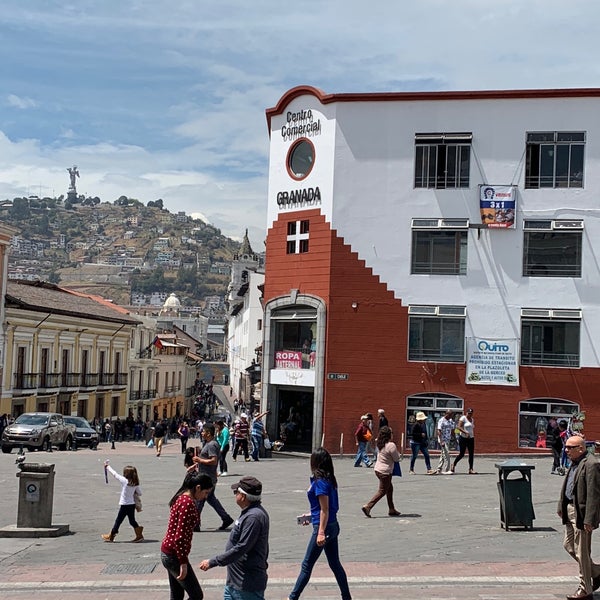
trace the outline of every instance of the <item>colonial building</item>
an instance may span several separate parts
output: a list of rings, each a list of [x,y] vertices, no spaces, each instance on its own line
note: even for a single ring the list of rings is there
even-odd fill
[[[128,380],[128,353],[132,332],[139,322],[122,309],[100,298],[79,293],[42,282],[29,284],[9,281],[6,286],[5,303],[5,316],[4,373],[0,401],[0,412],[16,416],[24,412],[48,411],[93,418],[125,417]]]
[[[289,90],[267,114],[270,143],[263,369],[263,407],[272,410],[267,424],[272,434],[287,438],[288,446],[309,449],[323,442],[333,450],[355,451],[353,433],[361,415],[384,407],[398,438],[411,426],[416,410],[425,412],[430,433],[447,406],[460,413],[469,406],[475,409],[476,452],[524,452],[535,447],[539,432],[550,429],[555,420],[585,412],[585,430],[591,438],[600,432],[600,406],[595,393],[600,383],[600,298],[598,294],[600,239],[600,123],[600,89],[362,94],[327,94],[307,86]]]
[[[255,391],[261,377],[261,367],[263,310],[261,300],[264,275],[259,257],[253,252],[246,230],[240,250],[234,257],[231,267],[231,279],[228,289],[227,302],[229,311],[228,332],[228,355],[230,366],[230,382],[238,398],[249,405],[255,400]]]

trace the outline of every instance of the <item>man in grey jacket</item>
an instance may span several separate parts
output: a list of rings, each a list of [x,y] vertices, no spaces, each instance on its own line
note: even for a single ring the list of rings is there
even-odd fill
[[[226,546],[225,552],[213,558],[204,560],[200,564],[200,569],[205,571],[216,566],[227,566],[227,577],[224,592],[224,600],[264,600],[264,594],[267,585],[269,517],[261,503],[262,483],[254,477],[247,476],[231,486],[236,497],[236,502],[242,511],[235,523]]]
[[[591,556],[591,542],[593,530],[597,528],[600,522],[600,463],[596,456],[587,454],[585,440],[576,434],[568,438],[565,445],[571,465],[563,484],[557,511],[565,526],[564,549],[578,562],[580,580],[578,588],[574,595],[567,595],[567,600],[593,600],[593,591],[600,587],[600,564],[594,563]]]

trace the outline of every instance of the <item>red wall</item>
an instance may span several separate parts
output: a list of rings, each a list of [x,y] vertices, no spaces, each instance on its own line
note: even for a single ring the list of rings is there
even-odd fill
[[[542,397],[558,398],[577,402],[586,413],[585,433],[589,439],[600,439],[600,407],[595,393],[600,384],[599,369],[564,369],[520,367],[520,387],[465,385],[465,365],[407,362],[408,324],[407,309],[337,234],[318,209],[282,214],[269,231],[267,238],[264,295],[265,303],[280,296],[288,296],[291,289],[321,298],[327,305],[327,322],[324,394],[324,422],[325,444],[332,452],[338,452],[340,434],[344,433],[344,452],[351,453],[355,448],[353,434],[362,414],[384,408],[398,439],[404,430],[405,402],[408,395],[426,392],[443,392],[464,398],[466,407],[475,408],[476,436],[476,452],[518,452],[518,404],[520,400]],[[309,253],[286,255],[287,221],[310,219]],[[348,373],[349,380],[327,381],[327,373]],[[354,301],[358,304],[356,309],[351,308]]]

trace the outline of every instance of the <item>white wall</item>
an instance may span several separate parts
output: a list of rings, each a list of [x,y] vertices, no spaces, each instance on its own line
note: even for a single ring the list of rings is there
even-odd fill
[[[520,311],[522,307],[561,308],[580,308],[584,311],[581,332],[581,366],[598,366],[600,330],[600,274],[596,256],[600,250],[600,147],[599,98],[549,98],[371,102],[344,102],[321,105],[312,94],[294,99],[283,114],[272,117],[268,221],[269,227],[282,211],[276,204],[277,191],[320,186],[322,201],[320,207],[333,227],[404,304],[454,304],[467,306],[466,336],[518,338],[520,334]],[[468,217],[472,223],[480,223],[478,184],[516,184],[518,188],[516,230],[469,230],[467,276],[410,275],[412,218]],[[584,219],[582,278],[522,278],[523,218]],[[586,131],[584,188],[524,190],[525,138],[528,131]],[[469,189],[414,189],[414,137],[416,132],[473,132]],[[291,142],[283,140],[280,131],[286,120],[286,112],[310,108],[323,121],[322,134],[310,138],[315,146],[316,160],[312,173],[303,181],[293,181],[284,166]]]

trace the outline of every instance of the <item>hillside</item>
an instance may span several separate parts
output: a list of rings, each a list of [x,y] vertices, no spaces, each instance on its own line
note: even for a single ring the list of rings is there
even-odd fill
[[[113,204],[90,198],[78,203],[63,202],[62,198],[18,198],[0,203],[0,219],[17,230],[9,257],[9,277],[20,279],[41,279],[108,297],[121,304],[128,304],[132,295],[175,292],[186,306],[201,306],[206,296],[215,295],[224,296],[230,279],[229,265],[240,244],[224,236],[217,228],[181,213],[173,214],[162,207],[162,201],[150,202],[148,206],[123,196]]]

